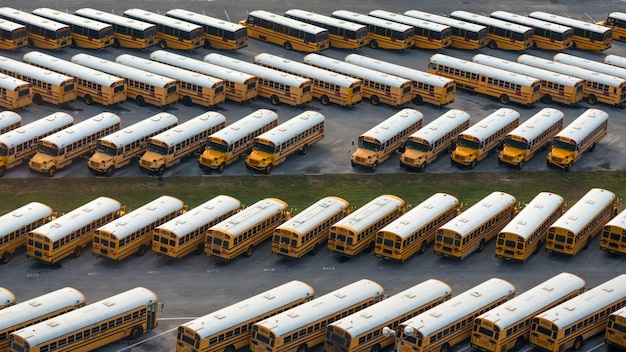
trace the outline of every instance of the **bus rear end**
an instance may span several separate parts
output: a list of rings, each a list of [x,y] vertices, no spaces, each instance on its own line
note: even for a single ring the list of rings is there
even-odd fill
[[[609,316],[606,330],[605,335],[605,342],[609,347],[609,349],[618,348],[622,350],[626,350],[626,309],[623,309],[614,313]]]
[[[607,223],[603,228],[600,243],[600,247],[603,251],[614,254],[626,254],[626,211],[623,211]]]
[[[529,340],[530,346],[542,351],[549,352],[562,352],[566,350],[558,344],[557,336],[559,331],[558,327],[548,320],[538,317],[534,317],[532,320],[531,331]]]

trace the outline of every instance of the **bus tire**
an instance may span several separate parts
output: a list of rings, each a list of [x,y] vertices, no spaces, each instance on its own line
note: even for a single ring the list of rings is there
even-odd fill
[[[34,41],[32,39],[28,39],[28,47],[31,48],[35,48]]]
[[[118,39],[114,39],[113,45],[115,48],[119,48],[121,47],[120,43]]]
[[[205,39],[204,43],[204,47],[208,49],[211,49],[212,47],[211,43],[210,41]]]
[[[444,343],[441,347],[440,352],[448,352],[450,348],[449,344],[448,343]]]
[[[140,245],[136,253],[136,256],[140,257],[144,255],[146,252],[146,248],[145,244],[141,244],[143,245]]]
[[[229,346],[225,348],[224,351],[225,352],[236,352],[236,350],[234,346]]]
[[[225,163],[221,163],[218,167],[217,171],[219,172],[217,173],[223,173],[223,172],[225,168]]]
[[[479,244],[478,251],[478,252],[482,252],[484,250],[485,244],[485,240],[483,239],[482,238]]]
[[[141,325],[137,325],[132,328],[130,334],[129,333],[129,338],[132,340],[136,339],[143,333],[143,329]]]
[[[72,254],[73,257],[76,258],[80,257],[80,256],[82,252],[82,247],[80,246],[76,246]]]
[[[287,49],[285,50],[291,51],[293,49],[292,45],[289,41],[285,41],[283,45],[284,49]]]
[[[423,104],[423,100],[422,96],[418,95],[417,95],[413,98],[413,102],[415,105],[419,105]]]
[[[376,171],[378,164],[378,162],[374,162],[374,163],[371,168],[371,171],[374,172]]]
[[[510,99],[508,95],[504,94],[502,94],[499,98],[500,103],[504,105],[507,105],[509,103]]]
[[[328,96],[327,95],[323,95],[321,96],[320,97],[320,101],[322,104],[323,105],[328,105],[330,101]]]
[[[472,170],[475,169],[476,163],[476,161],[474,161],[470,163],[469,168],[470,169]]]
[[[541,101],[545,104],[550,104],[554,101],[553,100],[551,96],[552,95],[546,94],[542,96]]]
[[[197,255],[200,255],[204,253],[204,243],[199,243],[196,248],[194,253]]]
[[[161,165],[157,171],[157,175],[163,175],[164,173],[166,168],[164,164],[162,165]]]
[[[72,39],[71,42],[71,46],[72,48],[76,48],[77,46],[76,40],[74,39]]]
[[[274,166],[270,163],[271,164],[268,164],[265,170],[266,175],[267,174],[270,174],[273,167]]]
[[[595,141],[588,150],[588,152],[593,152],[595,149],[596,145]]]
[[[370,350],[370,352],[380,352],[381,350],[381,348],[379,344],[375,344],[377,345],[372,346]]]
[[[588,249],[590,247],[591,237],[588,237],[584,246],[583,249]]]
[[[311,250],[310,250],[308,254],[311,256],[315,256],[317,253],[319,248],[319,244],[317,242]]]
[[[159,43],[159,47],[162,49],[167,49],[168,46],[166,41],[165,40],[161,40]]]
[[[590,105],[594,105],[596,104],[598,100],[596,96],[592,94],[587,97],[587,101]]]
[[[84,101],[86,105],[91,105],[93,102],[93,97],[92,99],[91,95],[87,94],[84,97]]]
[[[136,104],[141,107],[145,106],[146,105],[145,100],[140,94],[139,96],[137,96],[135,100],[136,100]]]
[[[308,350],[308,346],[305,344],[303,344],[299,346],[298,347],[296,351],[299,352],[307,352]]]
[[[377,49],[379,46],[376,40],[371,40],[369,44],[370,48],[375,49]]]
[[[583,343],[583,338],[580,336],[578,336],[575,340],[573,346],[571,347],[575,350],[579,350],[582,347]]]
[[[6,264],[10,261],[11,257],[11,253],[8,251],[5,251],[0,259],[0,264]]]
[[[250,245],[247,249],[245,253],[243,254],[247,257],[253,256],[252,255],[254,250],[254,246],[252,245]]]
[[[525,338],[524,340],[523,336],[519,336],[515,342],[513,349],[516,351],[520,350],[523,346],[525,342]]]
[[[306,155],[308,152],[309,147],[308,144],[304,144],[302,148],[300,150],[300,154],[302,155]]]
[[[35,104],[40,105],[43,103],[43,99],[41,95],[39,94],[34,94],[32,99]]]
[[[5,175],[6,171],[6,167],[4,166],[0,166],[0,177],[3,177]]]
[[[376,95],[372,95],[370,98],[370,100],[371,104],[375,106],[379,105],[380,101],[380,98],[377,96]]]
[[[278,105],[280,103],[280,99],[275,95],[272,95],[270,98],[270,103],[273,105]]]
[[[492,49],[497,49],[498,47],[497,42],[496,42],[492,40],[492,41],[489,42],[488,47]]]
[[[110,166],[106,171],[105,175],[109,177],[113,176],[113,175],[115,168],[114,166]]]
[[[54,166],[49,169],[47,174],[49,177],[53,177],[56,173],[56,166],[55,168]]]
[[[193,104],[193,103],[192,99],[188,96],[184,96],[182,99],[182,103],[186,106],[192,106]]]
[[[426,253],[427,245],[426,241],[423,241],[420,247],[419,253],[422,254]]]
[[[519,170],[522,170],[524,163],[524,161],[520,161],[520,162],[517,167]]]
[[[375,244],[374,241],[370,242],[363,252],[370,253],[374,250]]]

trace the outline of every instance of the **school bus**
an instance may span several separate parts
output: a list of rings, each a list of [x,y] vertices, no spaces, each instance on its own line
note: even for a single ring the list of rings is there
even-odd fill
[[[16,129],[22,126],[22,117],[18,114],[12,111],[2,111],[0,114],[0,134],[6,133],[14,129]]]
[[[487,36],[487,27],[485,26],[454,19],[446,16],[442,16],[415,10],[409,10],[403,13],[408,16],[445,25],[450,26],[452,31],[451,36],[451,42],[450,46],[457,49],[474,50],[481,48],[485,45]]]
[[[58,170],[70,165],[74,160],[88,154],[93,153],[98,139],[121,129],[121,118],[113,113],[103,112],[79,123],[68,127],[53,134],[46,136],[38,141],[37,151],[33,157],[29,160],[29,169],[33,172],[44,174],[50,177],[54,176]]]
[[[284,16],[326,29],[328,31],[329,45],[334,48],[351,49],[357,49],[367,44],[367,39],[368,31],[366,26],[357,23],[346,21],[316,13],[295,9],[285,11]]]
[[[117,261],[122,260],[134,254],[137,256],[142,256],[151,249],[152,235],[155,228],[169,221],[186,212],[187,208],[182,200],[169,196],[162,196],[137,208],[112,221],[105,224],[94,231],[92,246],[92,254],[97,257],[102,257]]]
[[[25,26],[8,20],[0,19],[0,49],[12,51],[25,46],[28,44],[28,34]]]
[[[482,54],[477,54],[472,57],[472,61],[481,64],[499,69],[506,70],[519,74],[527,75],[541,79],[541,86],[540,90],[541,94],[541,102],[548,104],[555,102],[566,105],[573,106],[584,99],[585,80],[581,78],[519,63],[518,62],[506,60],[495,57]]]
[[[435,50],[439,50],[449,46],[451,43],[451,37],[452,31],[450,26],[424,20],[417,19],[417,18],[382,10],[374,10],[369,12],[369,15],[375,17],[411,26],[414,28],[414,46],[417,48]]]
[[[170,113],[162,112],[111,134],[98,139],[94,153],[89,159],[87,165],[90,171],[97,175],[101,175],[112,176],[115,170],[129,164],[133,159],[146,150],[149,139],[171,128],[175,127],[178,123],[178,118]]]
[[[42,203],[36,202],[31,202],[6,214],[0,216],[0,264],[7,264],[16,250],[26,245],[26,234],[32,230],[45,224],[55,219],[57,215],[52,208]]]
[[[139,161],[139,165],[140,169],[149,173],[160,175],[164,173],[166,169],[178,164],[183,158],[188,156],[195,152],[201,152],[205,142],[210,135],[225,127],[226,123],[226,117],[219,112],[209,111],[154,136],[149,139],[146,152],[142,155]]]
[[[6,288],[0,287],[0,309],[3,309],[10,306],[14,305],[16,302],[16,298],[14,294]]]
[[[344,58],[345,62],[375,70],[411,80],[412,84],[412,103],[419,105],[425,102],[437,106],[442,106],[454,102],[456,89],[456,82],[452,79],[435,75],[403,66],[380,60],[356,54],[349,54]]]
[[[2,320],[0,320],[0,351],[7,351],[9,335],[13,332],[42,321],[48,320],[70,311],[83,307],[86,301],[85,295],[80,291],[71,287],[65,287],[17,304],[1,311]]]
[[[50,70],[65,75],[75,78],[77,96],[83,99],[86,105],[90,105],[96,103],[105,106],[109,106],[124,102],[127,98],[126,88],[126,84],[123,78],[117,77],[104,72],[100,71],[36,51],[31,51],[23,55],[22,60],[32,65]]]
[[[178,84],[176,80],[160,75],[155,74],[150,72],[89,55],[80,53],[71,57],[70,61],[74,63],[107,73],[124,79],[126,83],[126,89],[127,97],[135,100],[137,106],[143,106],[150,104],[159,107],[165,107],[173,104],[178,101],[178,97],[177,88]]]
[[[360,79],[312,66],[299,62],[290,60],[277,56],[265,53],[261,53],[256,55],[253,60],[256,64],[266,67],[296,75],[301,77],[310,79],[312,82],[313,97],[319,99],[324,106],[333,103],[343,106],[351,106],[361,101],[362,97],[361,91],[362,83]]]
[[[173,9],[168,11],[165,15],[202,26],[204,34],[204,47],[227,50],[236,50],[248,46],[248,37],[246,27],[241,25],[201,14],[182,9]]]
[[[602,62],[586,59],[581,57],[563,53],[558,53],[553,56],[553,61],[558,62],[565,64],[574,66],[596,72],[608,75],[617,77],[622,79],[626,79],[626,68],[622,68],[607,64]]]
[[[32,156],[37,150],[39,140],[64,129],[72,126],[74,120],[71,115],[61,112],[57,112],[20,127],[19,129],[13,130],[0,135],[0,177],[4,176],[7,170],[15,167],[21,164],[28,158]]]
[[[145,49],[157,43],[156,42],[157,27],[153,24],[117,15],[90,8],[80,8],[74,12],[76,15],[98,21],[110,24],[113,30],[113,41],[112,45],[116,48],[128,48]]]
[[[275,228],[291,217],[287,209],[287,204],[281,200],[276,198],[266,198],[255,203],[208,229],[205,240],[205,254],[216,258],[223,261],[229,261],[242,254],[248,257],[252,255],[254,248],[267,239],[270,238]]]
[[[458,135],[469,128],[470,124],[470,115],[462,110],[452,109],[443,114],[422,128],[408,137],[404,146],[404,151],[400,157],[400,166],[410,170],[424,171],[427,165],[435,161],[441,153],[452,151]]]
[[[625,223],[626,219],[626,211],[622,211],[621,213],[614,217],[604,225],[601,236],[600,245],[600,249],[607,253],[616,254],[626,254],[626,227]]]
[[[248,74],[258,77],[258,95],[265,98],[269,99],[272,105],[277,105],[281,103],[287,104],[293,106],[301,106],[310,102],[313,97],[311,80],[306,78],[301,77],[251,63],[242,61],[215,53],[211,53],[204,56],[203,60],[212,64],[224,67],[228,69],[239,70]]]
[[[383,287],[373,281],[366,279],[362,279],[317,298],[258,322],[253,325],[250,346],[251,352],[271,352],[306,351],[324,343],[328,325],[336,320],[362,310],[375,304],[383,299],[384,291]]]
[[[554,50],[561,51],[571,47],[573,43],[574,28],[530,17],[519,15],[505,11],[495,11],[490,14],[490,17],[517,24],[533,28],[534,30],[532,42],[532,47],[547,50]]]
[[[216,105],[225,101],[224,81],[220,79],[166,64],[161,63],[140,57],[127,54],[123,54],[115,57],[115,62],[132,67],[145,70],[156,74],[171,78],[176,80],[178,84],[177,92],[180,100],[184,105],[189,106],[196,104],[204,107],[208,107]]]
[[[615,348],[626,349],[626,337],[624,333],[626,330],[626,309],[621,309],[613,313],[609,316],[605,333],[604,343],[611,348]]]
[[[460,342],[470,338],[472,331],[472,323],[477,316],[510,300],[515,295],[516,289],[510,282],[496,278],[492,278],[430,309],[425,311],[402,323],[397,327],[398,335],[396,341],[396,352],[423,352],[448,351]]]
[[[539,192],[497,235],[495,253],[496,258],[512,261],[524,262],[529,259],[531,255],[538,253],[541,246],[546,240],[549,227],[564,214],[565,202],[563,198],[556,194],[548,192]]]
[[[622,274],[595,287],[536,316],[532,320],[530,339],[530,346],[540,351],[551,352],[565,351],[569,349],[578,350],[583,346],[585,340],[605,330],[609,316],[613,313],[626,306],[626,274]]]
[[[126,209],[116,200],[106,197],[99,197],[41,226],[34,229],[27,234],[27,249],[26,254],[28,258],[46,264],[54,264],[67,257],[79,257],[83,249],[91,244],[95,229],[123,215]]]
[[[404,290],[388,298],[362,310],[335,321],[328,325],[324,347],[324,351],[333,352],[380,351],[395,344],[396,327],[403,322],[450,299],[453,290],[448,284],[438,280],[430,279]]]
[[[192,352],[237,351],[250,346],[251,334],[249,327],[255,323],[266,319],[279,313],[314,299],[314,289],[303,281],[294,280],[271,289],[214,312],[188,322],[178,327],[176,352]]]
[[[401,149],[409,136],[421,128],[423,124],[423,114],[417,110],[405,108],[385,120],[359,136],[357,150],[351,155],[351,163],[352,167],[360,166],[369,168],[372,171],[376,171],[378,165],[390,157],[391,154],[396,152]]]
[[[484,249],[487,242],[494,237],[512,220],[516,213],[515,205],[516,199],[511,195],[503,192],[495,191],[485,197],[466,210],[438,228],[434,244],[434,252],[438,255],[462,260],[475,251],[480,252]]]
[[[231,216],[241,210],[241,203],[238,199],[224,195],[218,195],[169,221],[155,228],[153,232],[152,243],[152,252],[159,255],[172,259],[179,259],[191,253],[199,255],[204,253],[204,245],[206,233],[209,228]]]
[[[509,301],[482,314],[473,321],[473,332],[471,336],[471,346],[478,350],[492,352],[503,352],[520,350],[528,342],[533,317],[574,297],[585,291],[585,280],[573,274],[563,272],[522,293]]]
[[[430,58],[428,72],[453,79],[457,82],[457,87],[473,92],[479,93],[498,98],[499,102],[505,105],[511,102],[517,103],[526,106],[531,106],[541,98],[541,80],[536,77],[513,73],[509,71],[503,70],[441,54],[435,54]]]
[[[606,64],[623,68],[626,68],[626,57],[611,54],[607,55],[606,55],[603,61]]]
[[[613,40],[626,41],[626,13],[622,12],[610,12],[605,19],[597,23],[598,25],[608,27],[612,29],[612,36]]]
[[[9,351],[14,352],[21,351],[42,352],[54,350],[59,351],[83,351],[97,348],[127,337],[134,339],[147,332],[157,327],[158,309],[158,296],[150,290],[142,287],[137,287],[56,317],[52,322],[44,321],[12,333],[9,337]]]
[[[2,73],[0,73],[0,107],[11,110],[15,110],[31,106],[33,101],[33,95],[31,83]]]
[[[544,108],[514,129],[505,136],[498,157],[499,164],[503,164],[517,168],[521,170],[524,164],[530,160],[538,151],[547,149],[554,137],[562,130],[564,121],[564,115],[561,111],[551,108]]]
[[[413,208],[409,211],[378,231],[376,236],[375,255],[380,258],[393,261],[404,262],[413,255],[417,253],[421,254],[425,253],[427,246],[434,241],[436,232],[440,225],[447,222],[459,214],[458,210],[459,202],[457,198],[445,193],[436,193]]]
[[[196,72],[222,79],[224,81],[225,89],[226,99],[236,102],[243,102],[248,101],[254,98],[258,95],[258,77],[237,70],[229,69],[203,61],[161,50],[157,50],[150,54],[150,59],[155,61],[190,70]]]
[[[611,47],[613,38],[612,29],[595,24],[571,18],[571,17],[560,16],[553,14],[540,11],[534,11],[527,15],[530,17],[570,27],[574,29],[572,49],[593,50],[602,51]]]
[[[272,169],[286,160],[288,156],[297,152],[303,155],[307,154],[310,146],[324,138],[325,128],[325,116],[315,111],[306,111],[286,121],[255,138],[251,153],[246,158],[245,162],[246,168],[264,172],[268,174],[271,173]]]
[[[156,13],[137,8],[133,8],[124,11],[123,15],[129,18],[153,24],[157,27],[156,39],[160,48],[163,49],[169,48],[183,50],[192,50],[204,45],[204,32],[202,27],[198,25]]]
[[[68,25],[71,31],[71,46],[74,47],[90,49],[102,49],[113,44],[113,29],[110,24],[97,21],[72,14],[59,11],[49,8],[41,7],[43,8],[37,8],[32,11],[33,14]]]
[[[608,121],[609,117],[607,113],[601,110],[595,109],[587,109],[553,138],[550,151],[547,155],[547,166],[552,166],[569,171],[572,167],[583,155],[585,151],[593,152],[598,142],[606,135],[608,128]]]
[[[36,104],[41,104],[44,102],[59,106],[59,105],[75,101],[77,97],[74,78],[66,75],[55,72],[6,57],[0,55],[0,72],[26,82],[30,83],[30,90],[32,94],[24,92],[23,90],[29,90],[24,87],[14,92],[19,95],[20,99],[30,98]],[[13,98],[17,101],[16,97]]]
[[[372,200],[337,222],[332,225],[329,234],[327,247],[329,251],[347,257],[353,257],[362,251],[369,252],[373,251],[375,247],[376,238],[378,231],[401,216],[405,213],[405,203],[403,199],[393,195],[382,195]]]
[[[307,52],[317,52],[329,48],[329,35],[328,30],[311,24],[262,10],[256,10],[249,13],[246,19],[239,22],[239,24],[246,27],[248,36],[249,37],[283,46],[287,50],[293,50]]]
[[[451,18],[486,26],[488,31],[487,33],[486,44],[489,48],[493,49],[500,48],[498,49],[509,50],[522,51],[532,47],[533,43],[534,28],[490,17],[480,15],[466,11],[453,11],[450,15]]]
[[[317,254],[318,250],[328,238],[329,231],[331,226],[343,218],[349,213],[348,209],[349,203],[345,200],[338,197],[330,196],[321,199],[299,213],[276,228],[272,237],[272,253],[284,257],[292,259],[296,259],[300,258],[306,254],[313,255]]]
[[[209,136],[204,150],[198,160],[198,165],[202,171],[216,170],[221,174],[224,170],[225,166],[237,161],[241,155],[251,150],[254,143],[255,138],[278,125],[278,115],[273,111],[266,109],[259,109]]]
[[[415,31],[413,26],[408,25],[354,12],[345,10],[337,10],[332,12],[331,16],[339,19],[364,25],[368,28],[367,43],[371,48],[375,49],[379,48],[395,50],[404,50],[414,45],[414,41]]]
[[[33,48],[35,47],[45,49],[58,50],[71,44],[71,30],[67,25],[54,21],[46,19],[36,15],[9,7],[0,7],[0,18],[26,26],[28,39],[28,47]]]
[[[604,227],[613,217],[617,215],[617,199],[614,193],[604,189],[598,188],[594,188],[590,190],[573,205],[558,219],[549,227],[545,247],[546,252],[562,254],[572,256],[589,247],[591,242],[595,236],[601,233]]]
[[[451,164],[474,169],[477,162],[487,157],[491,151],[501,147],[503,141],[507,134],[519,126],[520,119],[520,115],[517,111],[507,108],[502,108],[497,110],[462,132],[457,137],[454,150],[453,149],[450,155]]]

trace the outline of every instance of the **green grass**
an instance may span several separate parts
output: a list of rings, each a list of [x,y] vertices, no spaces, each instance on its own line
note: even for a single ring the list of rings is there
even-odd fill
[[[619,198],[626,194],[626,171],[566,172],[551,170],[539,172],[522,172],[488,173],[465,172],[445,174],[400,174],[280,176],[245,176],[167,177],[160,182],[155,177],[125,178],[54,178],[4,179],[0,180],[0,215],[31,201],[40,201],[60,212],[67,212],[100,196],[106,196],[116,199],[132,210],[162,195],[178,197],[191,207],[198,205],[219,194],[226,194],[239,199],[248,206],[263,198],[274,197],[284,200],[297,212],[323,197],[332,195],[342,197],[358,208],[380,194],[391,194],[401,197],[409,204],[416,205],[436,192],[445,192],[457,197],[462,202],[469,206],[495,190],[510,193],[522,202],[529,202],[538,192],[547,191],[559,194],[571,205],[590,189],[598,186],[614,192]]]

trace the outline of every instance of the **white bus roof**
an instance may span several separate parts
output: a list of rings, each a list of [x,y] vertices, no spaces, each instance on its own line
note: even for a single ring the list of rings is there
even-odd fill
[[[622,12],[612,12],[607,16],[610,18],[614,18],[619,20],[626,21],[626,13]]]
[[[0,288],[0,305],[10,305],[14,303],[15,303],[16,299],[15,295],[9,290],[5,288],[1,287]]]
[[[358,303],[372,298],[381,296],[384,292],[384,288],[372,280],[364,279],[355,282],[295,307],[275,315],[265,320],[259,322],[254,325],[263,326],[270,330],[276,338],[278,338],[290,332],[298,329],[311,323],[332,315]]]
[[[321,33],[328,32],[325,28],[320,27],[306,23],[301,21],[286,17],[266,11],[262,10],[256,10],[251,12],[247,15],[262,19],[281,25],[288,27],[297,29],[308,33],[317,35]]]
[[[155,50],[150,55],[149,59],[198,72],[229,81],[239,83],[244,83],[251,79],[255,79],[256,76],[236,70],[226,68],[200,60],[163,50]]]
[[[107,60],[97,57],[81,53],[71,56],[71,62],[105,72],[116,76],[138,81],[159,87],[164,87],[171,84],[175,84],[176,80],[167,77],[143,70],[120,64],[113,61]]]
[[[160,230],[165,230],[179,238],[183,237],[196,229],[201,227],[228,213],[241,207],[241,203],[238,199],[224,195],[219,195],[193,208],[156,228]]]
[[[274,214],[276,214],[286,210],[287,204],[280,199],[272,198],[265,198],[249,206],[210,228],[209,231],[218,231],[230,234],[235,237],[247,229]]]
[[[277,70],[281,71],[283,70],[299,76],[301,75],[307,78],[335,84],[344,87],[350,87],[353,85],[361,82],[359,79],[349,76],[337,73],[321,68],[315,67],[296,61],[291,60],[278,56],[266,53],[261,53],[256,55],[253,59],[254,62],[261,65],[266,65]]]
[[[13,91],[17,89],[15,88],[27,86],[25,87],[30,87],[30,83],[13,77],[2,73],[0,73],[0,87],[4,88],[10,91]]]
[[[451,18],[455,18],[466,21],[477,23],[491,27],[501,28],[513,32],[522,33],[526,33],[530,31],[534,32],[534,28],[529,27],[510,22],[505,21],[498,19],[480,15],[466,11],[453,11],[450,15]]]
[[[623,229],[626,229],[626,209],[624,209],[624,210],[614,217],[608,222],[604,225],[605,229],[609,227],[615,227]]]
[[[61,112],[57,112],[42,118],[0,135],[0,144],[3,144],[9,148],[33,139],[48,133],[51,131],[68,124],[73,124],[74,119],[71,115]]]
[[[304,55],[303,62],[310,65],[324,68],[330,70],[337,71],[357,78],[379,82],[394,87],[403,87],[403,86],[411,83],[411,81],[404,78],[379,71],[370,69],[325,56],[313,53],[305,56]]]
[[[540,68],[527,65],[520,63],[482,54],[477,54],[472,57],[472,61],[481,64],[517,73],[536,77],[545,81],[558,83],[566,86],[573,87],[578,84],[584,84],[584,80],[582,78],[556,72]]]
[[[451,325],[458,320],[466,317],[473,312],[481,309],[504,297],[513,295],[515,291],[514,285],[507,281],[496,278],[492,278],[424,312],[402,323],[399,327],[407,336],[415,336],[415,332],[419,331],[422,336],[426,337],[444,327]]]
[[[405,204],[404,200],[396,196],[390,195],[381,195],[362,206],[347,216],[332,225],[333,228],[340,227],[352,229],[356,232],[360,232],[371,224],[376,222],[387,215],[394,210],[403,207]]]
[[[626,68],[626,57],[610,54],[604,57],[604,63],[615,66],[619,67]]]
[[[570,27],[551,22],[546,21],[539,19],[528,17],[505,11],[493,11],[490,16],[496,18],[503,20],[521,24],[529,27],[538,28],[558,33],[564,33],[568,31],[572,31],[574,30]]]
[[[389,29],[400,32],[405,32],[408,30],[412,31],[414,30],[413,26],[408,25],[401,23],[379,18],[346,10],[338,10],[331,12],[333,17],[364,24],[367,25],[375,25],[376,27],[380,27]]]
[[[435,141],[452,131],[459,126],[470,120],[470,117],[468,113],[464,111],[456,109],[451,109],[434,120],[411,135],[408,139],[415,138],[419,138],[428,141],[430,145]]]
[[[535,196],[499,233],[507,233],[514,234],[524,239],[528,239],[548,217],[550,217],[552,213],[564,204],[564,199],[560,196],[554,193],[546,192],[542,192]]]
[[[494,134],[496,132],[515,120],[520,118],[520,114],[515,110],[508,108],[500,108],[473,125],[461,133],[460,135],[471,137],[483,141]]]
[[[300,77],[295,75],[269,68],[254,64],[255,63],[241,61],[227,56],[215,53],[211,53],[204,56],[203,60],[213,64],[235,70],[240,70],[252,75],[285,84],[285,85],[301,87],[312,82],[309,79]]]
[[[255,138],[255,140],[263,139],[271,141],[276,146],[281,144],[302,132],[320,123],[325,124],[325,116],[318,112],[312,111],[306,111],[286,121]]]
[[[486,32],[487,28],[486,26],[471,23],[446,17],[416,10],[409,10],[404,12],[404,15],[434,22],[452,27],[464,29],[464,30],[477,33],[480,32]]]
[[[81,139],[96,132],[119,123],[122,121],[119,116],[109,112],[104,112],[90,118],[41,139],[40,142],[45,140],[46,142],[54,144],[59,149],[60,149]]]
[[[186,139],[203,131],[209,130],[218,125],[225,123],[226,119],[223,114],[213,111],[209,111],[184,122],[161,133],[151,138],[150,139],[150,143],[161,145],[167,145],[168,148]]]
[[[278,121],[278,115],[274,111],[267,109],[260,109],[240,119],[220,130],[208,137],[208,141],[212,138],[218,138],[230,145],[251,133],[274,121]]]
[[[36,51],[30,51],[23,55],[22,60],[31,64],[44,66],[50,70],[63,73],[78,79],[82,79],[100,84],[107,87],[112,87],[115,83],[119,84],[124,82],[123,78],[122,78],[65,60]]]
[[[457,69],[463,70],[482,75],[517,84],[528,87],[534,84],[540,84],[540,80],[535,77],[504,70],[465,60],[442,54],[433,54],[430,59],[430,63],[439,64]]]
[[[370,16],[376,17],[387,20],[404,24],[410,26],[418,28],[424,28],[428,29],[432,31],[441,32],[445,30],[449,30],[451,28],[450,26],[413,17],[384,10],[374,10],[369,12]]]
[[[568,17],[565,17],[553,14],[540,11],[534,11],[527,16],[534,18],[567,26],[577,28],[581,28],[589,31],[603,34],[612,29],[610,28],[586,22]]]
[[[416,231],[450,209],[456,207],[459,203],[458,198],[445,193],[436,193],[422,202],[400,217],[378,231],[380,233],[385,232],[394,234],[403,239],[411,235]]]
[[[563,272],[518,295],[512,299],[477,317],[477,319],[485,320],[491,322],[498,327],[500,332],[505,332],[507,328],[519,323],[530,315],[544,309],[574,292],[583,290],[585,287],[585,281],[581,278],[575,275],[569,273]]]
[[[543,133],[549,128],[558,122],[564,120],[564,114],[559,110],[552,108],[544,108],[532,116],[510,132],[507,134],[521,137],[528,141],[531,141]]]
[[[598,109],[588,109],[580,115],[560,132],[556,136],[555,138],[566,137],[578,143],[590,133],[609,119],[608,113]]]
[[[60,217],[31,231],[32,232],[46,237],[53,243],[72,232],[81,228],[92,222],[96,219],[121,209],[121,203],[109,197],[99,197],[67,213]]]
[[[516,200],[514,196],[503,192],[495,191],[485,197],[457,216],[440,227],[439,229],[452,231],[464,237],[476,228],[480,226],[486,221],[507,207],[513,205]]]
[[[68,25],[51,20],[26,12],[12,8],[8,7],[0,7],[0,16],[4,17],[8,17],[12,20],[21,23],[26,23],[35,25],[42,28],[50,30],[54,32],[63,29],[70,30]]]
[[[48,8],[42,7],[44,8],[35,8],[32,12],[37,15],[70,25],[75,25],[87,28],[93,30],[100,31],[106,29],[111,29],[112,31],[112,26],[110,24],[101,22],[95,20],[89,19],[69,13],[67,13]]]
[[[0,67],[6,70],[20,74],[38,80],[53,84],[54,85],[61,85],[70,82],[74,83],[74,78],[66,75],[61,74],[23,62],[11,59],[0,55]]]
[[[351,31],[356,32],[363,29],[367,31],[367,27],[361,24],[347,21],[324,15],[316,13],[306,11],[298,9],[290,9],[285,12],[285,16],[297,19],[307,19],[311,21],[324,24],[324,25],[336,27]]]
[[[390,74],[417,82],[422,82],[439,87],[444,87],[454,83],[453,79],[432,74],[415,69],[385,61],[364,56],[357,54],[349,54],[344,59],[345,62]]]
[[[593,313],[604,309],[608,306],[622,300],[626,297],[626,274],[622,274],[591,289],[536,316],[536,317],[550,321],[555,325],[561,329],[570,325]]]
[[[12,111],[7,110],[5,111],[0,112],[0,129],[8,127],[18,123],[21,125],[22,119],[20,115]]]
[[[143,31],[154,28],[156,32],[156,27],[154,24],[132,19],[111,13],[106,12],[91,8],[81,8],[73,12],[77,15],[88,18],[99,20],[103,22],[112,24],[113,25],[120,25],[125,27]]]
[[[345,200],[338,197],[331,196],[320,199],[290,219],[278,226],[276,230],[289,230],[303,235],[324,221],[338,212],[347,208],[350,204]]]
[[[14,31],[15,30],[22,29],[26,30],[26,28],[24,25],[14,22],[12,22],[8,20],[0,19],[0,29],[6,30],[10,32]]]
[[[611,314],[611,316],[618,316],[626,318],[626,308],[623,308]]]
[[[156,222],[173,212],[177,212],[183,209],[184,205],[183,201],[174,197],[168,196],[162,196],[158,198],[98,228],[94,232],[107,236],[115,236],[118,240],[122,240],[135,232]]]
[[[430,279],[400,292],[371,306],[365,308],[346,317],[329,324],[335,329],[339,328],[345,332],[347,336],[355,339],[361,335],[381,326],[388,326],[393,321],[421,307],[439,299],[444,299],[452,293],[452,288],[447,284],[441,281],[434,279]]]
[[[35,346],[76,331],[81,330],[93,324],[105,321],[111,318],[147,305],[157,303],[158,298],[154,292],[142,287],[138,287],[119,294],[91,304],[78,309],[13,332],[15,334],[27,341],[30,346]]]
[[[37,202],[31,202],[25,205],[0,216],[0,237],[15,231],[40,219],[48,217],[53,214],[53,209],[45,204]],[[3,322],[0,314],[0,324]]]
[[[384,143],[398,135],[402,131],[421,120],[423,121],[423,114],[417,110],[409,108],[405,108],[386,119],[377,125],[360,135],[359,139],[362,137],[367,137],[375,139],[384,145]]]
[[[175,125],[178,123],[178,119],[175,115],[165,112],[161,112],[115,132],[99,139],[104,140],[112,144],[117,148],[120,148],[133,142],[146,137],[165,127]]]
[[[78,290],[71,287],[65,287],[17,304],[7,308],[0,310],[0,331],[13,331],[17,325],[46,316],[57,311],[85,303],[85,297],[83,293]]]
[[[572,55],[560,53],[553,56],[553,61],[575,66],[583,68],[589,70],[617,77],[622,79],[626,79],[626,68],[618,67],[601,62],[595,61]]]
[[[305,282],[294,280],[261,293],[206,315],[183,324],[182,327],[194,330],[199,337],[203,339],[248,321],[252,318],[262,316],[279,308],[296,301],[309,298],[314,296],[314,289]]]
[[[186,82],[205,87],[214,88],[219,85],[223,85],[223,80],[210,76],[159,62],[128,54],[121,54],[115,58],[115,62],[139,69],[141,69],[171,78],[182,82]]]
[[[183,9],[173,9],[166,12],[167,16],[168,16],[184,20],[201,26],[206,25],[213,27],[219,28],[228,31],[233,32],[247,28],[238,24],[216,18],[193,12]]]
[[[177,19],[176,19],[162,15],[137,8],[133,8],[124,11],[123,14],[127,17],[129,17],[150,23],[171,27],[183,31],[190,32],[198,30],[203,31],[202,27],[198,25]]]
[[[558,219],[549,227],[554,228],[562,228],[577,234],[583,227],[587,226],[590,220],[606,207],[616,200],[615,194],[607,190],[599,188],[593,188],[584,195],[574,204]]]

